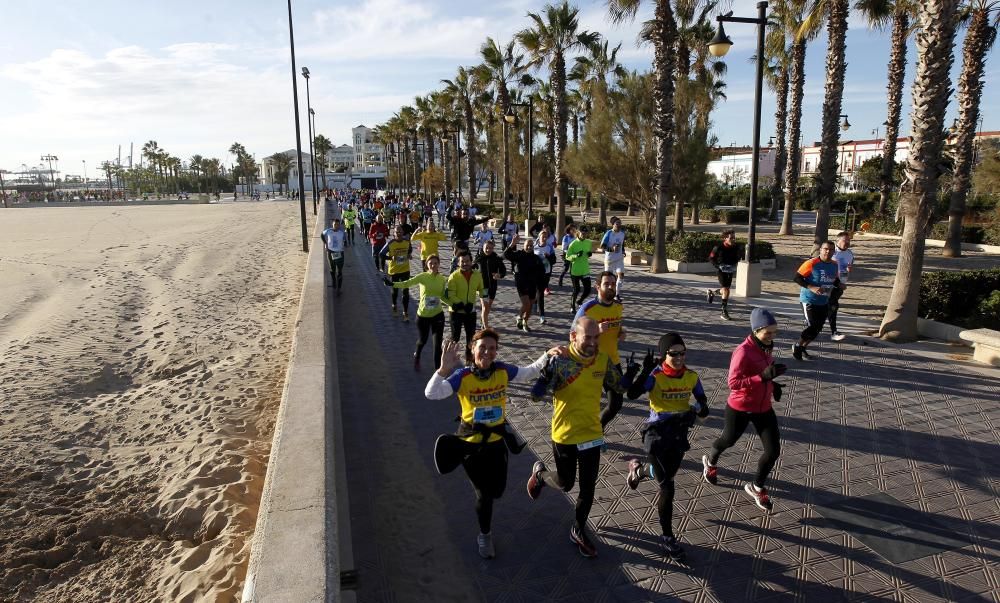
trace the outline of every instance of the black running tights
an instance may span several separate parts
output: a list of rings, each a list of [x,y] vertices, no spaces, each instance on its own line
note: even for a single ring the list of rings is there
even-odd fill
[[[664,444],[656,447],[648,454],[647,461],[653,469],[652,473],[659,486],[659,495],[657,501],[657,508],[662,534],[666,536],[672,536],[672,507],[675,491],[674,478],[681,464],[685,452],[676,447]]]
[[[494,500],[501,497],[505,489],[508,466],[508,453],[504,440],[499,440],[487,445],[479,451],[467,457],[463,462],[463,466],[469,479],[473,486],[476,498],[475,509],[481,533],[485,534],[490,533],[491,529],[492,512]]]
[[[427,317],[417,316],[417,324],[419,337],[416,343],[415,355],[419,357],[430,336],[433,332],[434,365],[435,369],[439,368],[441,363],[443,332],[445,320],[444,312],[432,317]]]
[[[396,307],[400,291],[402,292],[402,298],[403,312],[408,314],[409,303],[410,299],[409,288],[403,288],[401,289],[393,287],[391,295],[393,308]],[[409,272],[390,275],[391,282],[401,282],[409,280],[410,276]]]
[[[591,280],[590,276],[571,276],[573,287],[573,305],[579,307],[587,299],[591,292]],[[579,295],[581,288],[582,283],[582,294]]]
[[[577,470],[579,464],[579,491],[575,507],[575,519],[577,528],[583,531],[593,503],[599,469],[601,446],[596,446],[580,452],[575,445],[553,443],[553,448],[556,472],[548,471],[541,472],[540,476],[546,484],[567,492],[571,490],[576,480]]]
[[[715,465],[723,451],[733,446],[742,435],[748,425],[752,423],[761,441],[763,452],[758,462],[757,472],[754,479],[754,485],[762,489],[767,478],[780,456],[780,435],[776,415],[773,409],[760,413],[754,413],[738,411],[727,405],[725,411],[725,421],[722,434],[713,444],[709,458],[710,464]]]

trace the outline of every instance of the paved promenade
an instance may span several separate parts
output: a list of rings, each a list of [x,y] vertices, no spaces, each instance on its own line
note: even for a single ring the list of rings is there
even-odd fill
[[[546,488],[537,502],[526,497],[525,482],[535,459],[551,460],[549,403],[532,403],[525,387],[514,387],[508,419],[529,445],[519,456],[511,455],[507,492],[494,508],[495,560],[478,558],[472,491],[461,470],[442,477],[433,468],[432,447],[437,434],[455,431],[458,401],[427,401],[421,392],[434,366],[429,348],[424,351],[424,369],[416,374],[410,361],[417,328],[391,316],[389,293],[376,276],[366,243],[348,249],[344,292],[330,302],[335,322],[358,601],[401,601],[1000,601],[1000,445],[1000,371],[919,354],[855,334],[836,344],[825,334],[810,347],[816,360],[799,364],[788,351],[801,326],[783,313],[775,353],[790,366],[783,400],[775,406],[782,434],[782,455],[769,482],[775,510],[767,515],[756,508],[741,489],[755,468],[760,449],[752,429],[720,459],[719,486],[702,482],[700,458],[721,431],[730,351],[748,334],[750,306],[735,300],[732,323],[719,321],[719,305],[708,306],[696,280],[629,271],[624,296],[628,342],[622,347],[639,357],[666,331],[682,332],[688,347],[688,365],[700,373],[713,413],[691,432],[691,446],[676,478],[674,527],[688,553],[690,568],[669,563],[659,551],[655,485],[646,481],[634,492],[625,483],[627,460],[642,454],[639,430],[648,410],[646,401],[629,401],[608,430],[591,523],[600,550],[598,559],[583,559],[568,539],[576,488],[569,495]],[[526,365],[547,347],[567,341],[570,320],[568,280],[547,299],[549,324],[540,326],[532,317],[532,335],[515,331],[513,282],[503,285],[491,320],[502,334],[500,358]]]

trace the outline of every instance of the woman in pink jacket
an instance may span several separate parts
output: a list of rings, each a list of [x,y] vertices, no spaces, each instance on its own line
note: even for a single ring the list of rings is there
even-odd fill
[[[773,341],[778,329],[775,317],[768,309],[756,308],[751,313],[751,334],[733,352],[728,375],[728,384],[731,391],[725,411],[725,422],[722,434],[713,444],[711,453],[702,457],[704,479],[711,484],[717,484],[717,461],[723,452],[734,445],[744,432],[747,426],[752,423],[761,441],[764,450],[758,462],[757,472],[753,481],[746,483],[744,489],[758,507],[766,511],[772,510],[772,503],[764,483],[780,455],[780,438],[776,415],[772,407],[772,399],[781,400],[781,385],[772,381],[786,371],[786,365],[774,362],[772,355]]]

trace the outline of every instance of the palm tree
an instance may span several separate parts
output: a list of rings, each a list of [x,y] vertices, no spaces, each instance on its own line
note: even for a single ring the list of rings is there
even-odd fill
[[[142,156],[149,161],[151,167],[155,168],[158,162],[160,150],[157,141],[151,140],[143,145],[142,152]]]
[[[910,0],[859,0],[856,5],[872,28],[883,30],[891,21],[890,55],[888,71],[887,97],[888,101],[883,146],[882,166],[880,180],[880,198],[877,212],[881,215],[886,212],[893,182],[893,169],[895,165],[896,144],[899,133],[902,99],[906,65],[907,41],[912,31],[911,21],[915,14],[917,2]]]
[[[787,43],[787,38],[783,25],[779,22],[774,24],[767,34],[765,52],[771,63],[765,72],[767,85],[774,91],[776,96],[775,129],[776,152],[771,190],[771,204],[768,217],[772,221],[776,219],[783,188],[784,171],[788,157],[788,147],[786,143],[788,112],[789,79],[791,63],[791,49]]]
[[[317,158],[317,164],[320,168],[321,172],[321,190],[325,190],[327,187],[326,173],[327,165],[327,155],[333,147],[332,143],[328,138],[323,135],[318,134],[314,136],[313,144],[313,148]]]
[[[276,179],[281,186],[281,193],[285,194],[285,188],[288,183],[289,172],[292,166],[292,157],[285,153],[279,153],[272,154],[269,158],[273,165],[273,173],[277,174]]]
[[[818,201],[814,237],[814,253],[829,236],[829,216],[837,181],[837,165],[840,125],[846,64],[845,58],[846,46],[847,20],[850,8],[847,0],[826,0],[814,3],[813,10],[801,28],[808,30],[816,24],[824,13],[827,19],[828,48],[826,62],[826,77],[821,136],[820,158],[818,164],[817,193]]]
[[[204,161],[204,157],[198,153],[189,157],[189,170],[194,174],[197,187],[197,192],[201,193],[202,182],[201,181],[201,175],[203,171],[202,165]]]
[[[950,92],[949,72],[952,65],[958,0],[922,0],[918,10],[918,24],[921,31],[916,37],[918,59],[912,91],[911,140],[906,169],[907,187],[900,197],[900,208],[904,221],[898,261],[893,287],[880,328],[880,337],[890,341],[907,342],[916,340],[919,294],[925,247],[925,232],[937,194],[940,160],[945,140],[945,118]]]
[[[802,0],[784,0],[777,3],[774,8],[774,14],[786,31],[791,33],[791,64],[789,74],[790,93],[788,119],[788,159],[785,176],[785,186],[784,213],[779,235],[793,235],[792,219],[797,200],[801,158],[801,122],[804,91],[806,47],[807,43],[818,35],[819,27],[804,28],[806,1]]]
[[[958,84],[958,100],[959,112],[954,134],[956,138],[954,146],[955,154],[950,201],[948,235],[943,252],[945,257],[961,257],[961,225],[965,213],[966,201],[974,159],[973,152],[976,125],[979,119],[986,57],[996,39],[1000,0],[971,0],[967,7],[970,19],[963,46],[963,65]]]
[[[653,92],[656,109],[655,131],[657,151],[656,156],[657,190],[655,235],[653,259],[650,270],[655,273],[666,272],[666,211],[671,195],[672,157],[671,148],[673,141],[675,46],[677,30],[670,0],[655,0],[654,20],[646,33],[654,45],[653,69],[655,82]],[[642,0],[608,0],[609,15],[612,21],[618,23],[634,20]]]
[[[516,50],[514,39],[502,47],[490,36],[479,50],[484,62],[474,68],[475,75],[480,83],[491,88],[495,99],[500,103],[500,111],[504,115],[511,111],[510,96],[510,85],[519,81],[527,68],[524,62],[524,56]],[[509,134],[506,121],[501,118],[502,132],[502,145],[504,188],[503,213],[506,216],[510,208],[510,177]]]
[[[534,26],[520,31],[515,37],[529,55],[529,65],[537,69],[544,65],[548,68],[555,107],[555,119],[556,133],[554,163],[555,180],[554,184],[557,200],[556,232],[562,232],[565,224],[565,207],[567,194],[566,177],[563,166],[567,140],[567,130],[568,112],[566,96],[567,69],[566,64],[567,55],[578,49],[584,49],[596,43],[601,38],[598,33],[579,30],[578,9],[569,5],[567,0],[559,4],[546,4],[541,14],[529,12],[527,16],[534,22]]]
[[[460,106],[464,124],[466,145],[465,152],[470,203],[476,200],[478,189],[476,185],[476,158],[478,138],[475,127],[474,99],[482,93],[482,82],[474,75],[474,68],[461,66],[458,69],[454,78],[442,80],[448,91],[456,97]]]

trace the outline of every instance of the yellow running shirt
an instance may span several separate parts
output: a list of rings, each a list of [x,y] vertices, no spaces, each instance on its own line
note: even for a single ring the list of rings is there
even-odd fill
[[[553,414],[551,426],[551,436],[554,443],[575,445],[596,441],[603,437],[600,403],[603,387],[607,382],[609,389],[622,390],[619,374],[613,367],[607,354],[600,351],[592,358],[582,358],[570,347],[568,358],[558,357],[551,359],[548,369],[549,384],[553,389]]]
[[[599,350],[609,356],[614,365],[620,365],[620,358],[618,349],[619,339],[622,327],[623,313],[623,305],[618,302],[613,302],[609,305],[605,305],[599,302],[597,298],[592,298],[581,305],[577,312],[576,317],[586,316],[601,325],[606,325],[605,330],[600,334],[598,342]]]
[[[455,371],[447,380],[456,394],[461,406],[461,421],[470,424],[479,423],[491,427],[505,423],[508,383],[515,378],[519,367],[500,362],[494,364],[495,369],[487,379],[478,378],[468,366]],[[461,438],[469,442],[476,443],[482,442],[482,434],[474,434]],[[501,439],[501,435],[491,434],[488,442],[494,442]]]
[[[439,232],[430,232],[425,231],[414,234],[411,238],[412,241],[421,242],[421,247],[420,254],[421,260],[426,260],[429,256],[438,254],[438,247],[440,242],[446,240],[446,234]]]
[[[387,271],[389,275],[405,273],[409,272],[410,268],[409,256],[413,250],[408,240],[390,240],[386,245],[384,252],[387,257]]]

